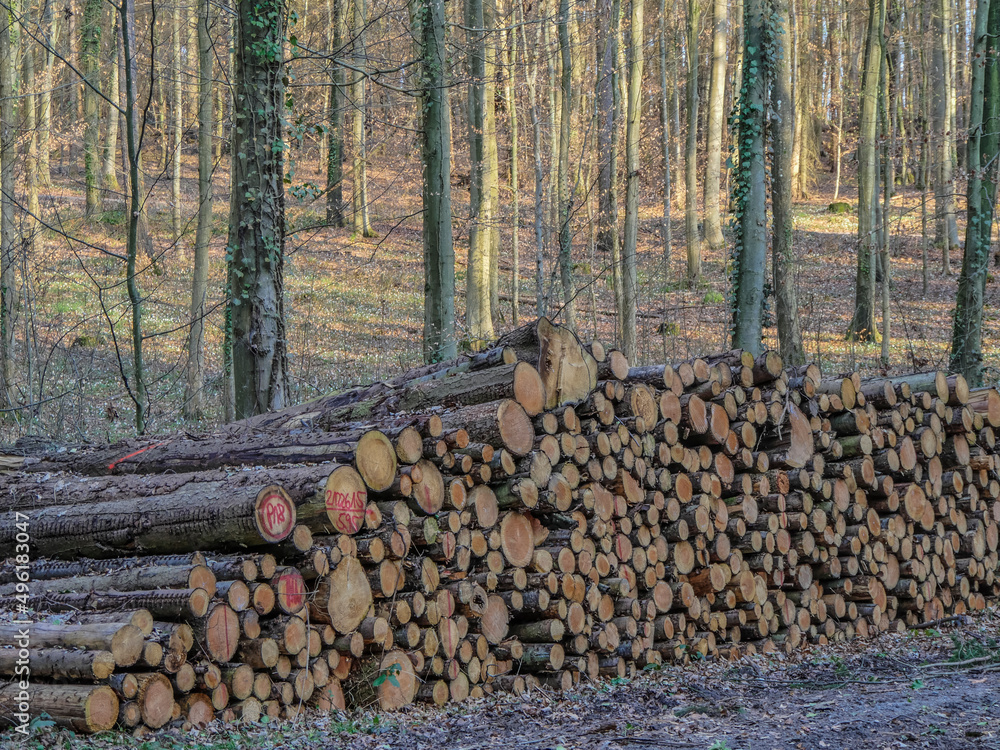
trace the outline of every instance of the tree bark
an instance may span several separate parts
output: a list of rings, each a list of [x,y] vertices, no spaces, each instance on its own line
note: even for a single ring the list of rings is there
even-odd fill
[[[672,192],[670,154],[670,127],[668,78],[667,63],[666,0],[661,0],[660,7],[659,32],[660,94],[660,107],[662,136],[663,168],[663,211],[661,232],[664,294],[665,294],[669,277],[672,239],[671,212]]]
[[[858,152],[859,195],[858,206],[858,260],[856,277],[854,314],[846,336],[862,341],[878,340],[879,336],[875,319],[875,268],[879,229],[876,218],[875,203],[878,199],[876,187],[878,168],[877,136],[879,87],[881,64],[881,48],[882,20],[884,16],[884,0],[869,0],[869,15],[865,49],[865,59],[861,100],[861,119]]]
[[[468,121],[470,152],[470,218],[468,264],[466,294],[466,325],[472,348],[477,351],[494,338],[490,291],[491,239],[491,225],[493,220],[487,151],[488,110],[492,110],[492,101],[488,98],[486,37],[483,0],[465,0],[465,22],[467,29],[467,50],[470,80],[468,86]]]
[[[951,85],[951,49],[947,38],[951,33],[951,3],[947,0],[940,0],[935,3],[932,15],[932,37],[933,41],[932,60],[933,79],[932,100],[933,133],[935,140],[935,243],[942,248],[942,268],[945,275],[951,274],[950,249],[958,246],[957,227],[952,193],[954,188],[953,182],[952,139],[949,135],[952,98]]]
[[[789,365],[800,365],[806,363],[799,320],[794,260],[791,167],[791,147],[794,104],[791,99],[791,74],[790,57],[786,49],[789,36],[789,17],[787,0],[773,0],[773,18],[780,51],[774,64],[774,75],[771,91],[772,185],[773,234],[772,239],[772,264],[779,349],[783,360]]]
[[[643,0],[631,0],[630,41],[631,62],[629,77],[626,129],[626,196],[624,238],[622,258],[623,298],[623,348],[626,358],[631,362],[638,362],[637,322],[638,302],[637,261],[636,257],[638,234],[639,189],[640,185],[639,142],[641,131],[641,102],[643,66]]]
[[[576,292],[573,278],[571,221],[573,204],[570,188],[569,157],[571,130],[572,62],[568,25],[569,17],[569,0],[560,0],[557,20],[561,66],[560,87],[560,100],[561,104],[559,124],[558,156],[559,250],[559,266],[566,326],[575,331],[577,327],[575,297]]]
[[[762,350],[764,279],[766,264],[766,212],[764,134],[767,75],[765,11],[764,0],[746,0],[744,6],[744,32],[745,40],[743,77],[739,107],[739,176],[737,180],[737,202],[740,219],[738,256],[734,259],[733,322],[733,346],[758,355]]]
[[[984,296],[993,224],[997,179],[997,161],[1000,156],[1000,137],[997,130],[1000,125],[1000,63],[997,58],[1000,48],[997,39],[1000,34],[1000,0],[978,0],[975,20],[971,95],[967,160],[969,176],[967,190],[968,218],[965,246],[954,315],[951,355],[951,369],[964,375],[971,386],[982,385],[982,337]]]
[[[117,173],[117,161],[119,150],[119,124],[121,113],[117,107],[108,105],[108,109],[101,181],[106,193],[117,192],[120,188]],[[118,20],[115,16],[112,26],[111,41],[111,57],[107,88],[107,97],[116,103],[119,99],[120,75],[120,48]],[[43,122],[44,118],[44,102],[43,104]],[[49,147],[46,141],[45,148]]]
[[[19,304],[16,287],[15,270],[18,262],[14,218],[15,162],[16,146],[14,112],[14,82],[16,50],[13,40],[14,33],[12,16],[8,12],[0,23],[0,192],[0,299],[0,398],[5,406],[12,406],[14,402],[15,377],[14,372],[14,331],[16,324],[16,310]]]
[[[518,62],[517,33],[516,29],[512,29],[508,32],[507,65],[507,73],[504,80],[505,86],[505,99],[509,116],[511,146],[510,153],[510,179],[512,220],[513,228],[511,238],[512,265],[511,276],[511,322],[514,327],[519,326],[520,310],[520,269],[519,238],[520,220],[518,146],[518,120],[515,73]]]
[[[367,145],[365,123],[367,112],[367,80],[362,73],[352,72],[353,81],[351,85],[353,104],[352,133],[353,161],[352,173],[353,179],[353,223],[355,233],[363,237],[375,237],[370,221],[367,182]],[[357,68],[364,69],[367,63],[365,38],[367,19],[366,0],[352,0],[353,6],[351,33],[353,44],[353,61]]]
[[[229,306],[232,322],[233,375],[237,419],[285,407],[289,399],[283,294],[284,228],[284,146],[282,124],[285,103],[282,52],[287,8],[282,0],[267,0],[262,4],[240,4],[236,24],[235,102],[233,132],[233,184],[227,253],[229,260]]]
[[[199,194],[191,302],[191,330],[188,345],[188,358],[184,413],[187,419],[197,419],[201,416],[204,400],[204,336],[208,286],[209,252],[213,221],[212,212],[213,57],[213,47],[210,35],[211,9],[208,0],[198,0],[197,22],[198,70],[198,178]]]
[[[727,34],[728,21],[727,12],[727,0],[713,0],[713,24],[712,61],[707,118],[707,163],[704,185],[704,226],[705,238],[712,249],[721,249],[724,244],[720,214],[720,177],[724,123],[724,114],[723,110],[725,89]]]
[[[99,183],[100,161],[98,142],[99,138],[101,86],[99,57],[101,49],[102,0],[86,0],[84,7],[80,49],[81,55],[81,66],[84,79],[83,91],[84,105],[84,167],[85,189],[85,216],[91,217],[100,209],[100,187]]]
[[[617,185],[618,153],[617,100],[615,94],[620,14],[620,0],[602,0],[598,6],[599,21],[597,35],[597,73],[595,97],[597,125],[598,175],[598,224],[596,248],[605,263],[610,261],[615,302],[616,324],[615,340],[620,342],[622,335],[623,311],[618,224],[618,190]]]
[[[182,260],[186,254],[180,241],[181,231],[181,170],[183,115],[183,84],[181,50],[181,9],[179,5],[175,5],[172,16],[172,46],[174,70],[172,112],[173,117],[172,130],[172,155],[171,212],[173,238],[177,245],[178,255]]]
[[[685,157],[685,228],[687,251],[687,279],[689,288],[693,288],[701,277],[701,250],[698,226],[697,203],[697,139],[699,102],[698,81],[698,62],[699,0],[688,0],[687,11],[687,122],[688,128]]]
[[[327,187],[326,222],[335,227],[342,227],[344,222],[343,186],[345,73],[343,66],[333,61],[330,74],[329,117],[330,123],[327,138]],[[345,41],[344,0],[332,0],[332,17],[330,21],[332,34],[331,47],[335,54],[344,54],[343,48]]]
[[[436,362],[453,358],[457,355],[454,301],[455,294],[454,253],[451,217],[451,128],[447,92],[445,36],[446,22],[443,0],[424,0],[420,12],[420,24],[423,90],[421,99],[423,152],[423,199],[424,301],[423,353],[425,362]]]

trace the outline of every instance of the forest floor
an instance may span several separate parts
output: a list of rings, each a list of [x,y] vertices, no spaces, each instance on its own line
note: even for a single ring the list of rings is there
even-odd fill
[[[508,750],[618,750],[652,748],[706,750],[896,750],[1000,750],[1000,611],[994,607],[973,617],[931,628],[797,651],[792,655],[758,655],[731,662],[696,661],[685,666],[666,666],[627,678],[587,682],[564,694],[536,691],[527,696],[496,695],[441,708],[413,705],[397,713],[379,715],[366,711],[321,715],[306,713],[295,722],[236,726],[214,726],[185,734],[168,730],[140,740],[112,733],[88,738],[45,729],[27,744],[34,750],[77,749],[188,750],[476,750],[487,747]]]
[[[324,201],[289,194],[285,270],[287,330],[293,401],[302,401],[355,384],[384,378],[420,361],[423,293],[419,161],[401,145],[396,156],[373,152],[369,194],[375,238],[361,237],[348,228],[326,227]],[[60,168],[52,189],[42,199],[42,215],[63,232],[43,231],[25,266],[27,281],[21,290],[25,313],[17,324],[17,365],[23,400],[40,406],[0,425],[0,445],[24,435],[43,435],[62,443],[112,440],[132,435],[131,403],[121,373],[130,376],[129,320],[121,258],[125,214],[113,201],[92,221],[82,219],[81,179]],[[856,269],[857,225],[854,177],[845,170],[839,199],[850,203],[850,213],[832,214],[833,176],[820,172],[811,196],[796,202],[794,239],[802,329],[807,357],[831,374],[856,369],[870,375],[946,367],[961,250],[952,249],[951,274],[944,273],[941,248],[927,251],[928,288],[922,288],[921,209],[926,196],[929,230],[933,232],[933,198],[907,186],[899,190],[890,213],[892,259],[890,367],[881,365],[879,344],[857,344],[844,339],[853,308]],[[143,298],[144,347],[151,431],[207,429],[220,421],[224,281],[228,176],[217,172],[206,337],[206,411],[198,426],[181,419],[196,204],[196,181],[185,177],[183,215],[188,219],[178,240],[171,236],[168,180],[156,184],[149,205],[156,260],[143,259],[139,280]],[[670,262],[662,261],[660,184],[651,175],[642,186],[639,244],[639,363],[676,361],[727,347],[727,251],[703,247],[703,276],[692,290],[685,283],[683,213],[675,200]],[[572,225],[580,337],[615,344],[614,300],[607,258],[593,256],[587,212],[580,208]],[[532,201],[524,184],[519,232],[521,323],[539,313]],[[500,302],[497,335],[512,327],[512,208],[505,203],[501,214]],[[459,336],[463,336],[468,190],[456,187],[453,194]],[[984,324],[985,361],[989,382],[1000,381],[1000,289],[988,283]],[[553,274],[555,249],[549,246],[543,258],[543,287],[550,300],[559,297]],[[300,155],[297,178],[323,184],[316,159]],[[185,175],[195,175],[194,154],[185,152]],[[766,329],[765,344],[777,348],[774,328]],[[559,318],[558,304],[550,304],[544,312]],[[959,236],[964,234],[964,214],[959,210]]]

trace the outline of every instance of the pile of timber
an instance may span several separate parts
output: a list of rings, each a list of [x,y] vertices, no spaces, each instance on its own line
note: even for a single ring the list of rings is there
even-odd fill
[[[867,381],[852,373],[824,378],[815,365],[785,369],[778,354],[735,351],[668,365],[630,367],[624,356],[543,320],[508,334],[491,349],[226,427],[212,435],[146,438],[112,446],[5,455],[0,547],[13,550],[26,517],[31,562],[11,557],[0,569],[0,675],[16,674],[18,620],[30,619],[31,709],[82,732],[118,727],[141,733],[168,725],[195,726],[211,721],[295,716],[307,706],[323,711],[376,705],[389,710],[419,700],[442,704],[499,691],[572,688],[582,679],[629,676],[646,665],[701,656],[725,659],[862,637],[985,607],[1000,591],[998,548],[1000,395],[993,389],[970,391],[962,376],[936,372]],[[17,684],[0,689],[0,717],[16,710]]]

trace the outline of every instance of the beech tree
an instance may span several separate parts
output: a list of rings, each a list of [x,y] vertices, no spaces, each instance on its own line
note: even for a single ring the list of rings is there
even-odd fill
[[[424,305],[423,350],[425,362],[442,361],[456,356],[454,299],[455,295],[454,253],[451,217],[451,187],[450,180],[451,158],[450,144],[451,132],[447,90],[445,33],[446,23],[444,0],[423,0],[417,9],[422,71],[421,102],[421,120],[423,174],[422,193],[423,201]]]

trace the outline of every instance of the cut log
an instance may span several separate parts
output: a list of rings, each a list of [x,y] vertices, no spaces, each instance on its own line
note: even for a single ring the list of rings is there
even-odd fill
[[[295,522],[295,507],[283,488],[271,484],[247,492],[245,478],[218,482],[193,482],[175,491],[160,495],[135,497],[129,499],[36,507],[31,512],[32,546],[37,555],[105,558],[113,556],[122,550],[140,550],[153,553],[201,549],[220,549],[267,544],[284,538],[291,532]],[[0,544],[13,544],[18,530],[12,517],[0,522]],[[121,479],[107,477],[69,483],[92,498],[94,486]],[[36,491],[43,491],[45,483],[40,483]],[[16,505],[34,505],[35,500]]]
[[[487,443],[496,448],[505,448],[516,456],[525,456],[534,446],[535,435],[533,423],[523,408],[515,401],[508,399],[496,402],[492,402],[450,410],[440,415],[444,430],[466,429],[472,442]]]
[[[119,701],[113,690],[107,686],[30,684],[23,692],[17,682],[0,688],[0,717],[8,718],[21,712],[36,717],[46,713],[56,724],[84,733],[93,733],[111,729],[117,720],[119,713]]]
[[[407,411],[417,411],[440,406],[462,405],[466,406],[504,399],[512,399],[518,402],[529,416],[535,416],[543,410],[546,401],[544,386],[537,369],[526,361],[471,372],[459,373],[449,378],[431,380],[404,390],[392,399],[392,410]]]
[[[106,679],[113,673],[117,662],[110,651],[92,650],[75,651],[62,648],[31,648],[29,653],[25,650],[13,648],[0,648],[0,674],[13,676],[19,667],[30,666],[31,674],[36,677],[54,677],[58,679],[81,680],[89,681]]]
[[[29,628],[7,623],[0,623],[0,642],[12,645],[17,645],[25,630],[30,630],[30,648],[35,649],[42,647],[75,648],[110,651],[119,667],[128,667],[137,663],[142,654],[143,644],[143,635],[137,627],[131,624],[97,623],[63,624],[35,622]]]
[[[42,591],[61,592],[82,592],[109,589],[120,591],[149,590],[161,588],[204,589],[210,596],[214,595],[216,587],[216,577],[207,566],[154,566],[132,567],[112,573],[81,575],[70,578],[57,578],[37,582],[32,587],[35,594]],[[15,584],[0,585],[0,596],[6,596],[15,593]]]

